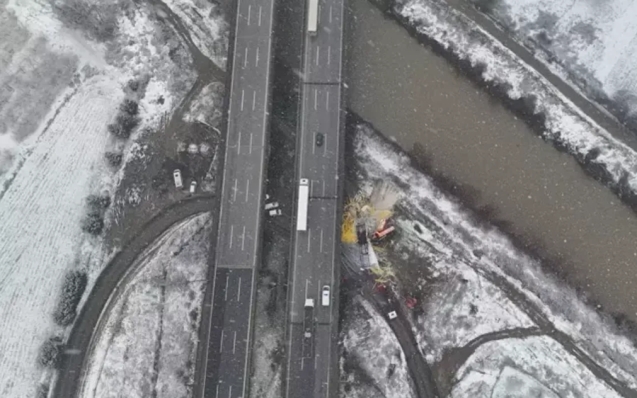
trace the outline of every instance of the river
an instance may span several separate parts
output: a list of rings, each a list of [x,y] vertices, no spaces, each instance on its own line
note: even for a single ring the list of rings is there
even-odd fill
[[[424,147],[428,161],[434,170],[462,186],[471,188],[474,206],[494,208],[494,220],[506,224],[509,232],[516,236],[521,243],[543,254],[557,273],[566,275],[570,283],[582,288],[608,311],[624,314],[637,322],[637,245],[637,216],[606,188],[585,174],[573,158],[558,151],[537,137],[524,123],[461,75],[446,61],[421,45],[393,20],[386,17],[367,0],[351,0],[349,4],[351,11],[348,44],[348,107],[412,154],[417,145]]]

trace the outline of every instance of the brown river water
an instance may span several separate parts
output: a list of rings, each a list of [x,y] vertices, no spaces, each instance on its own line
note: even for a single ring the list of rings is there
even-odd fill
[[[605,187],[586,175],[569,155],[562,154],[539,138],[520,120],[461,75],[446,61],[421,45],[393,20],[387,18],[367,0],[350,0],[349,5],[355,17],[350,17],[348,48],[348,107],[409,152],[417,145],[424,146],[430,163],[435,170],[461,185],[470,187],[476,191],[476,206],[496,207],[496,218],[507,223],[509,231],[527,245],[538,247],[569,280],[586,291],[608,311],[622,313],[637,322],[637,216]]]

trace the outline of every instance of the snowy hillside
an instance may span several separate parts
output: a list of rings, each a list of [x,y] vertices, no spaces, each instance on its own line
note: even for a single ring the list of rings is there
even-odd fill
[[[584,88],[583,82],[593,90],[602,90],[610,97],[622,101],[629,100],[625,105],[630,106],[633,112],[637,112],[637,72],[637,24],[633,23],[637,12],[637,0],[588,1],[580,0],[570,2],[543,0],[498,0],[491,3],[485,11],[514,34],[518,39],[537,52],[537,56],[553,66],[558,71],[564,71],[563,75],[570,75],[570,80]],[[486,2],[479,0],[467,0],[479,5]]]
[[[87,212],[86,198],[92,193],[112,197],[124,175],[119,166],[131,156],[131,142],[107,129],[122,112],[119,108],[124,98],[134,99],[137,129],[132,130],[133,141],[144,128],[156,129],[164,116],[178,106],[196,77],[187,47],[151,6],[135,2],[79,0],[64,1],[0,0],[0,220],[0,384],[0,397],[34,397],[38,384],[49,385],[50,372],[37,364],[40,347],[50,336],[64,336],[67,330],[52,321],[65,273],[71,269],[87,273],[89,288],[111,254],[106,252],[104,240],[82,231]],[[207,31],[219,35],[219,44],[208,52],[223,62],[225,55],[224,23],[220,22]],[[220,15],[209,13],[206,20],[210,24]],[[116,153],[115,160],[105,157],[107,152]],[[109,227],[109,214],[107,209],[105,223]],[[182,5],[180,1],[171,1],[172,6]]]
[[[377,253],[381,262],[392,268],[404,293],[419,299],[421,306],[413,313],[412,326],[420,346],[433,370],[440,394],[460,398],[525,396],[600,397],[634,396],[637,391],[637,347],[609,319],[581,301],[573,290],[543,271],[540,264],[515,248],[507,237],[494,228],[481,224],[453,198],[438,189],[430,179],[414,168],[409,158],[399,152],[394,144],[386,141],[367,125],[359,124],[352,130],[359,183],[368,194],[375,181],[388,181],[400,188],[402,199],[396,207],[397,238]],[[519,395],[526,390],[531,395]]]

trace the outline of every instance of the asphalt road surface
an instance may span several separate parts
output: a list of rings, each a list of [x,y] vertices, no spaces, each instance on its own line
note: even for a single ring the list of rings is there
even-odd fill
[[[145,250],[147,246],[161,236],[164,232],[177,223],[197,214],[209,211],[213,206],[214,198],[210,196],[199,196],[175,203],[159,214],[142,227],[133,240],[128,243],[113,259],[99,276],[80,312],[74,324],[66,344],[66,349],[62,358],[58,380],[55,385],[53,397],[68,398],[76,397],[83,379],[83,373],[86,369],[88,356],[92,351],[92,339],[99,326],[102,315],[111,296],[117,293],[117,286],[125,284],[127,275],[135,275],[131,266],[137,257]]]
[[[343,22],[344,0],[319,0],[319,15],[317,36],[306,35],[304,50],[304,61],[300,142],[297,149],[298,168],[296,177],[310,179],[310,194],[307,231],[297,232],[294,241],[291,282],[288,307],[287,371],[285,397],[335,397],[338,390],[338,360],[336,343],[338,323],[338,286],[339,264],[337,260],[338,236],[340,229],[339,208],[340,204],[339,177],[342,162],[341,105]],[[304,337],[304,306],[306,298],[314,298],[315,306],[312,316],[311,337]],[[321,305],[321,291],[324,286],[329,286],[331,291],[330,306]],[[324,136],[323,145],[317,145],[316,135],[319,131]]]
[[[217,235],[212,293],[205,297],[209,302],[204,302],[204,313],[202,319],[204,354],[199,358],[198,371],[204,373],[194,395],[200,398],[223,398],[247,397],[249,380],[253,306],[255,295],[255,279],[260,250],[263,187],[267,153],[270,63],[272,42],[273,0],[238,0],[236,14],[228,115],[223,177],[220,201],[219,229]]]

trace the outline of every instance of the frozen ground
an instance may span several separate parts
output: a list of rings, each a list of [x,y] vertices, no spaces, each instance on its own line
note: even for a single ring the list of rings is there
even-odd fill
[[[541,389],[540,385],[550,388],[559,396],[604,397],[622,396],[618,392],[634,394],[637,389],[637,348],[606,317],[583,303],[573,290],[543,272],[539,263],[515,249],[511,242],[496,229],[480,224],[452,198],[437,189],[431,180],[413,168],[408,158],[397,151],[396,146],[386,141],[365,125],[358,125],[353,139],[358,165],[358,178],[367,189],[377,180],[390,181],[402,190],[402,199],[396,209],[399,235],[392,245],[378,253],[381,260],[393,266],[403,291],[418,298],[421,304],[413,319],[413,326],[421,347],[433,369],[441,393],[453,393],[454,397],[482,397],[501,396],[508,386],[524,385],[531,390]]]
[[[616,97],[623,89],[636,98],[637,92],[637,26],[634,22],[634,17],[637,13],[637,0],[587,1],[583,0],[568,2],[544,0],[496,0],[487,12],[509,29],[519,40],[538,51],[538,56],[559,71],[563,70],[573,75],[571,81],[588,86],[596,90],[603,90],[610,97]],[[627,104],[637,113],[637,103]]]
[[[499,43],[469,20],[450,8],[442,0],[396,0],[394,10],[421,34],[438,43],[448,51],[477,67],[485,81],[498,85],[512,100],[531,95],[534,99],[528,100],[529,106],[538,116],[544,125],[543,138],[554,141],[573,155],[590,170],[596,170],[616,190],[637,193],[637,154],[632,150],[595,124],[584,114],[573,106],[571,102],[556,91],[548,82]]]
[[[413,385],[406,364],[403,351],[386,321],[370,304],[359,296],[355,296],[352,301],[346,306],[342,336],[342,342],[344,353],[341,359],[341,371],[342,375],[341,388],[341,395],[349,398],[403,398],[416,397]]]
[[[81,394],[83,398],[129,397],[164,397],[169,398],[189,396],[193,379],[194,363],[201,306],[206,282],[207,259],[211,227],[210,216],[206,214],[188,219],[173,227],[143,253],[133,266],[138,272],[130,282],[121,288],[116,299],[110,305],[110,311],[102,315],[108,319],[95,338],[95,347],[88,370],[88,377]]]
[[[136,155],[129,144],[110,135],[105,127],[113,121],[123,97],[132,95],[128,81],[135,80],[142,83],[135,95],[139,102],[140,131],[157,128],[165,114],[172,112],[189,89],[194,76],[187,48],[148,4],[124,1],[100,2],[89,0],[73,0],[81,17],[66,25],[61,22],[63,13],[53,11],[52,2],[25,0],[0,0],[0,220],[0,353],[0,397],[32,397],[38,383],[49,376],[35,364],[39,346],[51,335],[63,335],[66,331],[50,322],[65,272],[74,268],[89,273],[89,288],[110,255],[103,241],[83,233],[80,226],[86,211],[85,199],[88,194],[103,193],[112,194],[125,176],[109,167],[104,156],[106,151],[116,151],[124,155],[124,161]],[[107,25],[94,24],[90,18],[97,18]],[[100,30],[106,25],[115,29]]]

